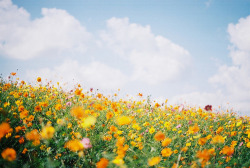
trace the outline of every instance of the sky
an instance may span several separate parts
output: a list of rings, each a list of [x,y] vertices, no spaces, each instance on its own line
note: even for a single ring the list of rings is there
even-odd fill
[[[150,96],[152,100],[162,101],[169,100],[169,104],[182,104],[202,107],[208,104],[237,112],[241,115],[250,115],[250,0],[120,0],[4,0],[0,0],[0,73],[4,79],[11,73],[17,71],[18,77],[29,82],[34,83],[39,75],[44,81],[60,82],[63,87],[73,88],[74,84],[80,83],[84,89],[94,88],[104,93],[115,93],[120,88],[120,95],[131,95],[135,96],[139,93],[143,93],[144,97]]]

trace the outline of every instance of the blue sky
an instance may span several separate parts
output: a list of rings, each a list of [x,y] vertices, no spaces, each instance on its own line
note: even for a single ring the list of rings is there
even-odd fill
[[[115,92],[119,87],[124,94],[135,95],[140,92],[160,101],[168,98],[170,103],[200,105],[213,104],[214,108],[219,105],[225,108],[232,108],[243,114],[250,114],[250,72],[249,68],[250,56],[250,0],[195,0],[191,1],[161,0],[75,0],[0,0],[0,72],[5,78],[11,72],[18,70],[18,77],[34,83],[37,76],[54,81],[61,81],[71,87],[75,83],[80,83],[87,88],[91,87],[98,88],[105,92]]]

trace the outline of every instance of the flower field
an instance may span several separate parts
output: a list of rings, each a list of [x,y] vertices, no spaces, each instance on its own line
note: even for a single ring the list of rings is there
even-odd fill
[[[79,84],[69,92],[62,91],[59,82],[56,87],[38,77],[36,86],[29,85],[15,77],[16,73],[12,73],[9,80],[0,79],[0,167],[95,167],[99,168],[112,167],[175,167],[250,167],[250,122],[249,117],[240,117],[235,114],[221,111],[214,111],[210,105],[201,108],[195,107],[183,107],[170,105],[166,102],[162,104],[146,99],[139,92],[137,101],[120,99],[116,94],[105,97],[104,95],[93,89],[84,92]]]

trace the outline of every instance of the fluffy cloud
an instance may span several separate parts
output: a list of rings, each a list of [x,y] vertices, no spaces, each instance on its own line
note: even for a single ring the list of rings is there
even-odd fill
[[[250,105],[249,107],[250,99],[250,31],[250,16],[240,19],[237,24],[229,24],[228,29],[231,44],[229,48],[230,52],[230,56],[232,59],[232,65],[223,65],[218,68],[218,72],[213,76],[209,78],[209,82],[215,86],[215,93],[209,93],[197,92],[178,96],[174,98],[175,102],[180,102],[180,100],[184,100],[188,102],[196,102],[201,105],[209,104],[220,105],[223,107],[228,107],[228,102],[231,108],[232,106],[236,111],[240,111],[241,114],[245,114],[250,115]]]
[[[150,26],[143,26],[134,23],[130,23],[128,18],[112,18],[107,21],[107,29],[100,33],[101,38],[104,47],[107,47],[115,53],[125,60],[129,61],[133,66],[133,71],[132,80],[137,80],[151,84],[158,84],[159,82],[173,80],[180,76],[183,71],[188,67],[191,58],[188,51],[180,46],[161,36],[154,35],[151,31]]]
[[[45,68],[37,70],[28,70],[26,74],[27,79],[30,81],[35,80],[39,75],[43,79],[48,81],[52,80],[53,82],[57,82],[57,81],[61,82],[64,86],[66,88],[73,88],[73,85],[78,83],[83,84],[85,88],[88,87],[93,87],[97,89],[102,89],[104,92],[106,89],[111,91],[112,90],[120,88],[126,83],[127,79],[127,77],[125,76],[117,69],[112,68],[102,63],[98,62],[93,62],[89,64],[85,65],[81,65],[77,62],[79,61],[71,60],[67,60],[62,64],[53,68]]]
[[[21,59],[26,60],[35,57],[47,55],[48,56],[55,56],[67,51],[80,53],[84,53],[87,48],[86,42],[92,37],[81,24],[74,17],[69,14],[64,10],[43,8],[41,12],[42,17],[34,20],[31,20],[28,12],[24,9],[12,4],[11,0],[2,0],[0,3],[0,47],[0,54],[13,58]]]

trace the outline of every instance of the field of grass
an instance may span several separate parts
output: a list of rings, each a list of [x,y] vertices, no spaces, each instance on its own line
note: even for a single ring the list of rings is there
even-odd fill
[[[142,94],[138,94],[139,101],[119,99],[116,94],[107,97],[91,89],[85,93],[79,84],[68,93],[58,88],[49,83],[48,84],[38,77],[36,86],[29,85],[15,77],[13,72],[9,80],[0,79],[0,167],[95,167],[99,168],[112,167],[132,168],[139,167],[250,167],[250,122],[249,117],[240,117],[233,113],[213,111],[210,105],[205,108],[171,106],[166,102],[162,104],[145,99]]]

